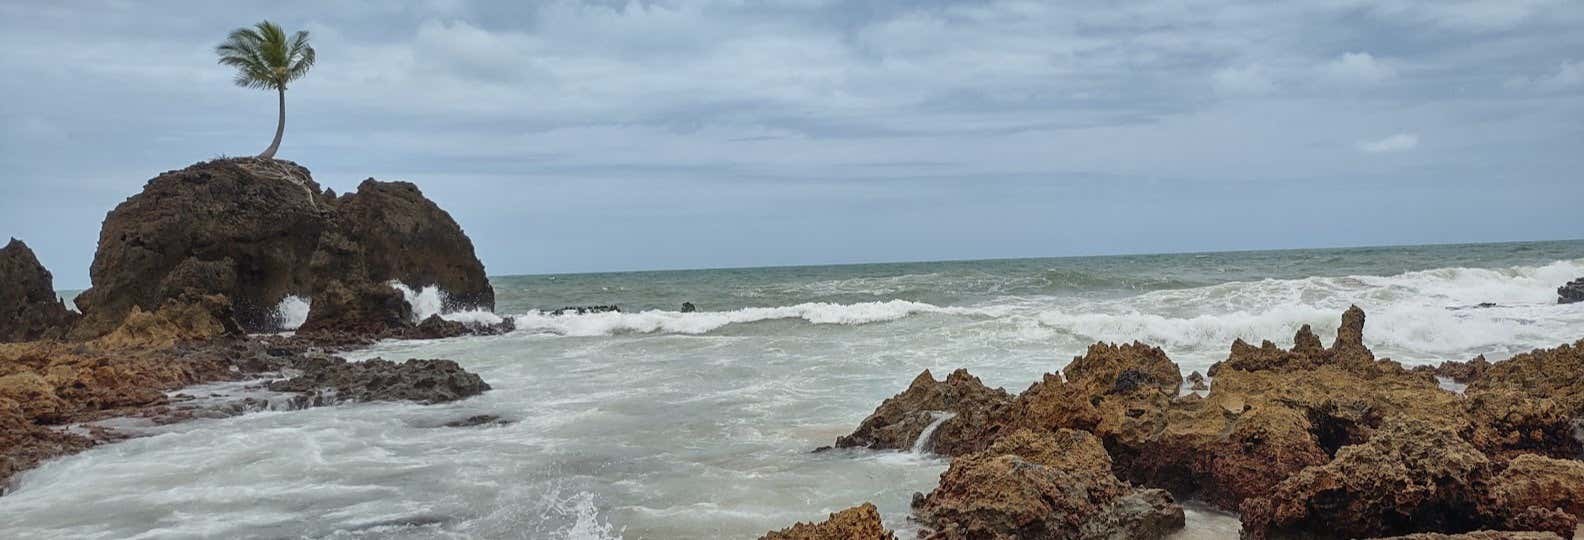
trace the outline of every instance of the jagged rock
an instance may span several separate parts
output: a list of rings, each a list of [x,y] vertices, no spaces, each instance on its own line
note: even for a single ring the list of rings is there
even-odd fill
[[[1287,534],[1303,534],[1321,538],[1350,538],[1428,532],[1454,533],[1489,528],[1531,530],[1535,508],[1486,504],[1486,487],[1494,475],[1491,461],[1454,431],[1427,419],[1397,418],[1385,426],[1366,443],[1342,448],[1330,463],[1307,468],[1281,482],[1269,496],[1246,500],[1242,506],[1244,537],[1258,539]],[[1547,529],[1569,534],[1577,524],[1542,511]]]
[[[229,336],[239,336],[244,333],[233,317],[231,303],[222,295],[195,296],[188,295],[169,299],[154,312],[144,312],[139,306],[133,306],[118,326],[111,332],[92,340],[95,345],[110,349],[139,348],[162,348],[185,342],[195,342]]]
[[[240,326],[249,331],[275,331],[275,308],[288,293],[314,297],[310,328],[324,330],[344,321],[357,327],[396,320],[387,313],[364,314],[370,306],[382,306],[389,295],[377,289],[394,280],[418,287],[435,284],[447,293],[448,304],[493,309],[493,292],[470,242],[450,216],[429,201],[412,184],[364,181],[357,192],[336,197],[320,189],[306,169],[287,161],[243,158],[213,160],[159,175],[106,216],[90,273],[94,286],[77,298],[84,317],[71,336],[86,340],[112,332],[136,308],[152,313],[173,301],[223,295]],[[348,314],[369,315],[349,319]]]
[[[400,364],[377,358],[353,363],[337,357],[316,357],[296,367],[304,372],[299,376],[265,384],[271,390],[304,394],[300,404],[307,406],[316,406],[347,402],[404,400],[425,403],[440,403],[461,399],[482,393],[491,388],[480,377],[463,369],[453,361],[412,359]]]
[[[927,369],[919,374],[905,391],[884,401],[852,434],[837,438],[835,446],[839,448],[859,447],[874,449],[909,449],[927,427],[938,419],[937,413],[950,413],[954,416],[940,424],[935,433],[931,446],[938,453],[954,455],[950,449],[958,447],[975,426],[983,425],[1013,398],[1003,390],[987,388],[978,378],[959,368],[942,381],[936,381]]]
[[[1492,365],[1482,354],[1466,362],[1456,362],[1450,361],[1442,363],[1432,371],[1436,375],[1449,378],[1456,382],[1466,384],[1481,377]]]
[[[696,312],[697,310],[696,306],[690,302],[684,302],[681,307],[680,312],[685,313],[689,313]]]
[[[926,496],[914,498],[915,518],[928,529],[923,538],[946,540],[978,538],[1060,538],[1083,539],[1121,538],[1160,539],[1184,526],[1184,512],[1163,489],[1135,489],[1112,476],[1106,452],[1098,439],[1085,432],[1070,430],[1043,432],[1020,430],[997,441],[986,450],[955,458],[936,489]]]
[[[873,504],[867,503],[831,514],[826,521],[817,523],[798,523],[788,528],[767,533],[759,540],[895,540],[894,534],[884,527],[877,509]]]
[[[1329,351],[1307,326],[1298,331],[1293,349],[1283,350],[1268,342],[1257,348],[1236,341],[1227,361],[1215,365],[1215,384],[1205,398],[1172,400],[1159,421],[1149,424],[1162,426],[1141,439],[1106,439],[1118,462],[1118,473],[1134,482],[1171,489],[1178,497],[1197,497],[1219,507],[1235,510],[1247,498],[1266,495],[1281,481],[1307,467],[1326,463],[1340,447],[1365,442],[1390,415],[1434,418],[1447,424],[1467,428],[1471,423],[1457,395],[1441,390],[1432,378],[1410,372],[1394,362],[1374,359],[1367,349],[1349,348],[1361,344],[1363,313],[1352,309],[1344,317],[1343,338]]]
[[[447,320],[437,315],[432,315],[417,326],[405,329],[394,335],[403,339],[439,339],[469,335],[497,335],[509,332],[515,328],[515,324],[512,319],[507,318],[496,324],[473,324]]]
[[[1194,371],[1185,379],[1190,385],[1190,391],[1207,391],[1211,388],[1207,383],[1206,378],[1199,371]]]
[[[1090,346],[1085,355],[1076,357],[1061,371],[1067,383],[1079,386],[1084,394],[1091,396],[1110,394],[1126,394],[1146,385],[1153,386],[1165,394],[1175,396],[1179,391],[1183,379],[1178,368],[1161,349],[1136,342],[1122,345],[1097,343]]]
[[[1584,425],[1584,340],[1550,349],[1539,349],[1492,364],[1483,374],[1470,383],[1465,393],[1468,413],[1475,418],[1477,429],[1473,436],[1474,442],[1484,451],[1500,458],[1519,453],[1537,453],[1559,458],[1577,458],[1584,454],[1579,428]]]
[[[1559,296],[1557,304],[1565,304],[1584,301],[1584,278],[1580,278],[1569,282],[1558,288],[1557,292]]]
[[[1518,516],[1507,518],[1506,528],[1516,528],[1526,525],[1535,525],[1563,534],[1584,519],[1584,462],[1571,459],[1555,459],[1532,455],[1523,455],[1514,459],[1491,483],[1484,513],[1488,515],[1501,516],[1516,509],[1531,509],[1520,511]],[[1546,523],[1525,522],[1532,516],[1545,516]]]
[[[52,276],[39,262],[29,246],[13,237],[4,248],[0,248],[0,343],[63,337],[77,318],[76,314],[67,309],[54,291]]]

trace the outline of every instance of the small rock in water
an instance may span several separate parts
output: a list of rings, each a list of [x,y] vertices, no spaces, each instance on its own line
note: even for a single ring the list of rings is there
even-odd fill
[[[1584,278],[1580,278],[1569,282],[1558,289],[1557,292],[1559,296],[1557,304],[1566,304],[1578,302],[1584,302]]]
[[[440,425],[443,427],[470,427],[488,424],[505,425],[511,422],[496,415],[476,415],[465,418],[451,421]]]
[[[684,302],[681,307],[680,311],[683,313],[691,313],[697,311],[696,307],[693,303],[689,302]]]
[[[622,312],[618,305],[594,305],[592,306],[571,306],[565,307],[551,311],[550,315],[556,316],[568,314],[575,314],[580,315],[593,313],[614,312]]]

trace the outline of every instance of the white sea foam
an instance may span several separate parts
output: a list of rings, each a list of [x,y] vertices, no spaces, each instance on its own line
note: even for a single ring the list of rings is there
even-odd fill
[[[401,292],[405,301],[411,306],[413,322],[420,322],[434,315],[440,315],[442,319],[473,325],[493,325],[504,321],[501,317],[487,310],[470,310],[445,312],[444,307],[448,297],[448,293],[433,285],[425,286],[416,290],[400,281],[391,281],[389,285]]]
[[[279,330],[296,330],[306,321],[311,307],[311,300],[302,296],[290,295],[282,299],[275,309],[275,316]]]
[[[1550,346],[1584,337],[1584,305],[1555,305],[1555,285],[1584,272],[1584,261],[1563,261],[1542,266],[1493,269],[1445,268],[1382,276],[1315,277],[1300,279],[1228,283],[1198,288],[1158,291],[1116,300],[1082,303],[1043,310],[1036,317],[1040,324],[1088,339],[1111,341],[1141,341],[1174,350],[1223,350],[1234,339],[1241,338],[1255,343],[1267,339],[1284,344],[1303,324],[1310,324],[1325,340],[1336,331],[1340,313],[1352,304],[1364,308],[1368,316],[1366,343],[1389,354],[1409,356],[1398,360],[1464,359],[1477,353],[1503,356],[1541,346]]]
[[[633,313],[611,312],[553,315],[537,311],[515,316],[514,321],[519,330],[530,330],[572,336],[595,336],[622,333],[656,333],[703,334],[729,325],[781,319],[801,319],[814,324],[856,325],[895,320],[922,313],[938,313],[993,316],[1006,311],[993,308],[966,308],[942,307],[924,303],[900,300],[865,302],[851,304],[807,303],[790,306],[745,308],[731,311],[685,313],[673,311],[653,310]]]

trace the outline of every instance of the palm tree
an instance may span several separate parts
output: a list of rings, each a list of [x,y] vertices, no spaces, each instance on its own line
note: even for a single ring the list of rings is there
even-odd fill
[[[298,31],[289,39],[280,26],[266,20],[251,27],[240,28],[231,32],[225,41],[216,48],[220,64],[237,68],[236,84],[245,88],[272,89],[277,91],[279,99],[278,123],[273,142],[258,158],[272,159],[279,147],[283,136],[285,117],[285,92],[288,83],[304,76],[315,62],[315,51],[308,43],[308,31]]]

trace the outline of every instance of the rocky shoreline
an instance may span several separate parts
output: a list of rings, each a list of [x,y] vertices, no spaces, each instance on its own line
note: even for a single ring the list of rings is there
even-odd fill
[[[1363,344],[1364,312],[1356,307],[1345,312],[1336,340],[1327,348],[1306,325],[1296,334],[1292,348],[1234,342],[1226,360],[1211,366],[1209,391],[1182,391],[1183,375],[1160,349],[1143,344],[1095,344],[1065,367],[1015,395],[988,387],[963,369],[937,381],[927,370],[902,392],[882,403],[853,433],[836,439],[835,447],[907,451],[924,436],[929,449],[953,459],[934,491],[915,495],[910,520],[922,526],[922,538],[1163,538],[1183,527],[1182,500],[1198,500],[1241,516],[1244,538],[1574,538],[1584,511],[1584,340],[1491,363],[1483,359],[1410,369],[1389,359],[1379,359]],[[888,538],[877,514],[849,510],[832,516],[844,520],[839,530],[880,531],[861,535],[824,534],[818,523],[766,538]],[[1468,384],[1462,394],[1443,387],[1443,379]]]
[[[23,242],[13,239],[0,255],[0,365],[0,495],[16,474],[48,459],[133,436],[95,423],[111,417],[134,417],[161,424],[199,417],[229,416],[276,405],[297,408],[355,401],[401,400],[434,403],[463,399],[490,389],[482,379],[446,359],[348,362],[333,353],[384,339],[428,339],[509,331],[512,323],[466,324],[432,316],[419,322],[396,283],[443,290],[446,310],[493,309],[494,294],[471,242],[454,220],[410,183],[364,180],[355,192],[339,196],[315,183],[307,169],[287,161],[253,158],[211,160],[159,175],[106,216],[90,274],[94,285],[74,301],[82,313],[69,311],[55,295],[52,277]],[[291,395],[283,405],[242,400],[213,403],[173,391],[216,381],[256,381],[255,389]],[[288,295],[313,299],[306,323],[292,336],[268,335],[280,329],[276,308]]]

